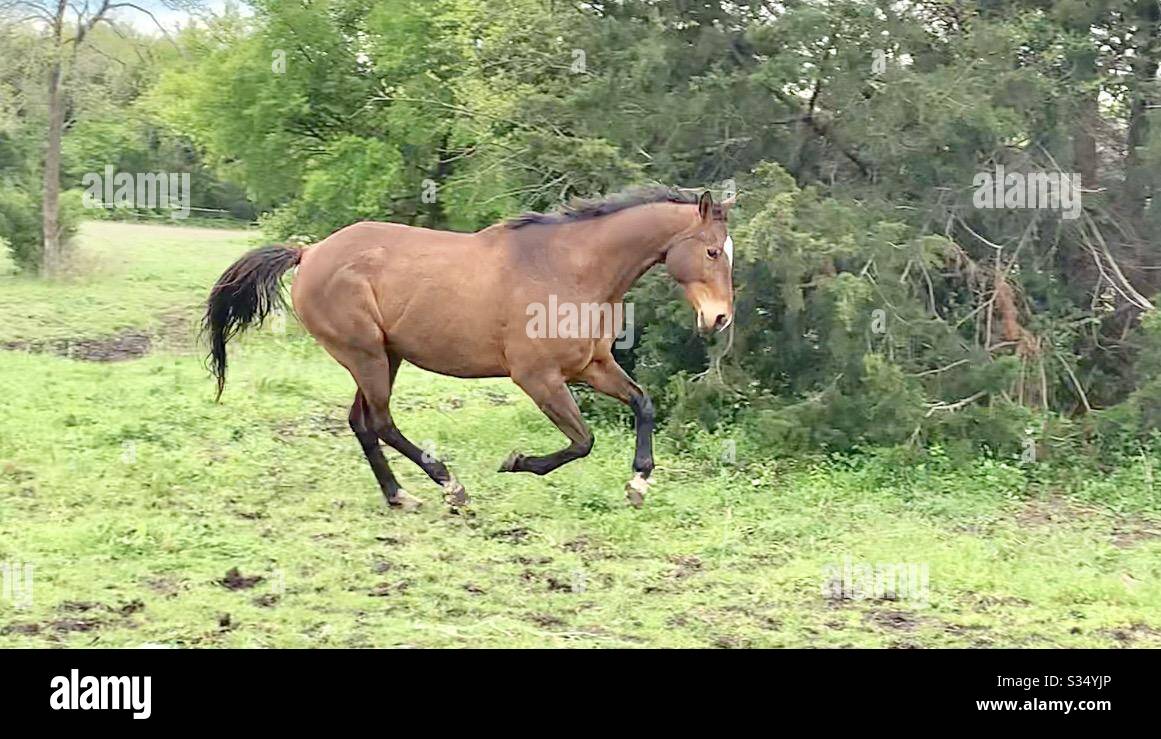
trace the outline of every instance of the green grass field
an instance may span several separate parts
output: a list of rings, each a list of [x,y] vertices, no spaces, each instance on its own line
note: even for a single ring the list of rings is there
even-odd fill
[[[34,565],[31,603],[0,598],[0,646],[363,647],[377,646],[666,647],[1160,646],[1161,642],[1161,500],[1148,459],[1065,491],[1038,483],[1018,464],[984,460],[965,470],[933,454],[921,462],[891,464],[890,458],[777,461],[761,457],[744,438],[700,432],[679,444],[662,428],[657,436],[657,483],[642,511],[624,505],[632,452],[631,429],[598,427],[594,454],[543,478],[494,472],[509,451],[546,452],[562,446],[562,436],[509,381],[460,381],[403,368],[392,405],[402,430],[445,460],[473,495],[472,515],[450,515],[423,473],[391,450],[387,456],[406,488],[429,503],[416,514],[387,509],[345,420],[354,383],[290,318],[284,334],[267,327],[235,344],[226,394],[218,405],[193,332],[200,302],[221,270],[256,239],[247,232],[90,222],[82,229],[78,277],[55,285],[20,277],[0,280],[0,444],[0,562]],[[827,598],[823,588],[845,564],[903,563],[927,569],[926,597]],[[723,463],[721,449],[733,441],[737,462]]]

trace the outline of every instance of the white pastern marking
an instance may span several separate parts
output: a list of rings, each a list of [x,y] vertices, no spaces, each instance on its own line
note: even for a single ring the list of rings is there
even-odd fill
[[[732,239],[728,234],[723,244],[724,250],[730,265],[732,266],[733,256],[733,244]]]

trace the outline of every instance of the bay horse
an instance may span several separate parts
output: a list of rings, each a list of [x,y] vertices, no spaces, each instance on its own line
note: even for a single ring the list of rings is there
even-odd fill
[[[699,332],[725,329],[733,319],[732,244],[725,221],[733,199],[715,204],[709,192],[698,195],[665,188],[636,189],[600,200],[578,202],[552,214],[528,213],[473,233],[448,232],[391,223],[362,222],[347,226],[307,249],[286,245],[265,246],[246,253],[222,274],[209,295],[203,326],[210,339],[210,361],[220,400],[227,373],[227,340],[286,304],[280,281],[284,273],[297,266],[291,290],[292,306],[302,324],[333,358],[351,373],[357,388],[348,421],[390,506],[411,510],[423,502],[401,489],[380,448],[380,439],[422,468],[442,489],[453,510],[469,503],[466,491],[444,464],[408,440],[394,423],[389,406],[397,372],[404,360],[434,373],[464,378],[510,377],[570,441],[566,448],[539,457],[512,452],[498,471],[546,474],[589,453],[595,442],[566,383],[583,382],[629,406],[635,414],[636,449],[626,498],[640,508],[654,467],[652,448],[654,409],[648,394],[613,360],[612,347],[617,331],[603,310],[596,330],[545,337],[530,329],[533,305],[619,305],[630,286],[652,267],[662,262],[695,311]]]

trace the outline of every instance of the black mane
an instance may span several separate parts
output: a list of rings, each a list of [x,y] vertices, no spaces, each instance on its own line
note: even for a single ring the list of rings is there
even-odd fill
[[[575,199],[555,212],[549,213],[527,212],[506,221],[507,226],[514,229],[533,224],[557,225],[586,220],[619,212],[636,206],[655,203],[664,203],[697,204],[700,193],[661,186],[633,188],[598,199]],[[720,207],[715,203],[714,216],[720,216]]]

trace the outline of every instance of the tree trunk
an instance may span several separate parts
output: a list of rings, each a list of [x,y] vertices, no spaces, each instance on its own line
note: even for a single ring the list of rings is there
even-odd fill
[[[1077,17],[1066,23],[1066,28],[1078,37],[1088,39],[1090,44],[1073,51],[1069,58],[1072,67],[1070,84],[1073,100],[1071,113],[1074,117],[1071,127],[1072,151],[1072,172],[1080,175],[1081,185],[1086,190],[1097,190],[1099,186],[1099,175],[1096,133],[1100,119],[1097,53],[1092,44],[1090,27],[1093,17]],[[1083,243],[1078,238],[1060,251],[1061,265],[1073,288],[1090,295],[1100,279],[1099,273]],[[1090,196],[1084,193],[1081,199],[1086,202]]]
[[[42,204],[43,222],[43,251],[41,261],[41,273],[47,276],[58,274],[62,268],[64,257],[59,224],[60,164],[63,129],[64,107],[61,87],[62,71],[58,45],[57,50],[58,58],[54,60],[50,73],[48,102],[49,112],[47,144],[44,160]]]
[[[1125,200],[1123,208],[1133,227],[1140,232],[1143,225],[1145,206],[1151,194],[1150,189],[1152,177],[1141,157],[1141,150],[1148,145],[1149,133],[1149,120],[1147,112],[1152,102],[1150,93],[1155,89],[1158,66],[1158,40],[1161,35],[1161,9],[1154,0],[1137,6],[1137,29],[1134,40],[1133,74],[1130,81],[1131,101],[1127,133],[1126,147]]]
[[[1074,171],[1081,175],[1082,187],[1095,190],[1098,186],[1098,166],[1096,132],[1100,117],[1099,107],[1098,64],[1097,51],[1092,45],[1090,25],[1095,19],[1090,11],[1089,15],[1073,18],[1064,25],[1067,29],[1081,38],[1088,38],[1090,45],[1073,51],[1069,59],[1072,65],[1071,82],[1076,93],[1075,119],[1072,129],[1073,159]]]
[[[1098,175],[1096,139],[1093,132],[1099,118],[1098,100],[1095,91],[1079,103],[1079,114],[1073,129],[1073,142],[1074,162],[1081,179],[1082,186],[1087,189],[1098,189]]]

